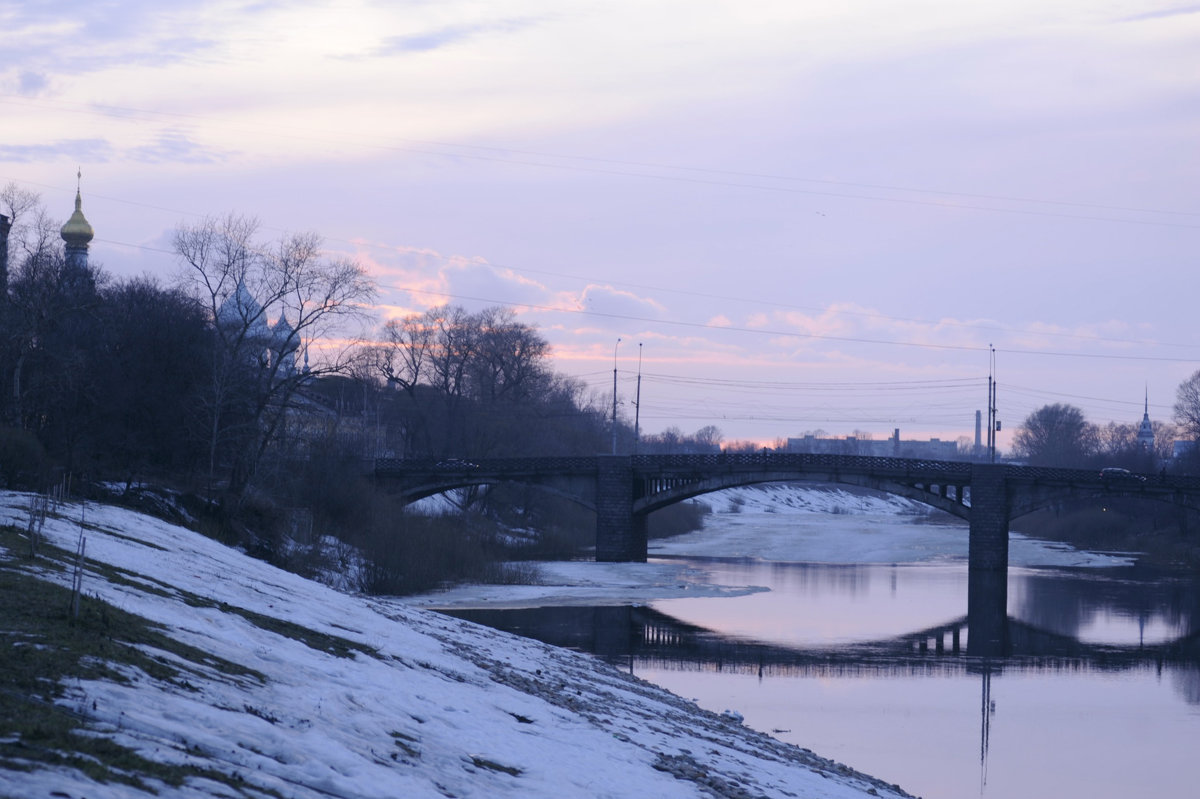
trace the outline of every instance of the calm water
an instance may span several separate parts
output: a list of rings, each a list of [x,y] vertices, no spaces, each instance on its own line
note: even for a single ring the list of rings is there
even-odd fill
[[[687,559],[690,565],[708,570],[714,583],[767,586],[772,590],[740,597],[664,600],[645,607],[543,608],[512,611],[458,611],[456,615],[590,652],[715,711],[737,710],[747,724],[894,783],[927,799],[1065,797],[1187,797],[1199,795],[1200,712],[1200,582],[1133,569],[1012,569],[1007,582],[1006,613],[992,615],[994,629],[984,630],[1000,646],[979,653],[985,625],[978,614],[968,617],[968,572],[965,565],[833,565]],[[1005,605],[1002,586],[991,593]]]

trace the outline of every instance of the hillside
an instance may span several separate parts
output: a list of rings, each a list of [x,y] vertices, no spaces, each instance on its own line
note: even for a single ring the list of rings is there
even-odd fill
[[[0,493],[0,630],[4,636],[0,728],[0,797],[120,797],[597,797],[798,796],[836,799],[907,794],[802,749],[780,743],[592,659],[393,602],[343,594],[262,563],[183,528],[118,508],[70,503],[58,507],[46,522],[38,557],[31,561],[25,535],[29,495]],[[79,619],[69,614],[74,557],[81,530],[87,541]]]

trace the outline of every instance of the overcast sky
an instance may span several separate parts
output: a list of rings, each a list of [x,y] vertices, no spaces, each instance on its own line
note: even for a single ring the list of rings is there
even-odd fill
[[[260,217],[266,234],[315,229],[331,249],[354,254],[381,282],[380,320],[451,301],[468,308],[510,304],[554,344],[555,367],[611,397],[615,347],[622,413],[631,419],[641,343],[643,430],[718,425],[728,439],[768,440],[815,430],[923,437],[973,435],[975,409],[985,409],[991,345],[995,347],[999,413],[1007,432],[1043,403],[1075,403],[1095,422],[1139,422],[1147,387],[1152,418],[1168,421],[1177,385],[1199,368],[1197,265],[1200,237],[1200,5],[1146,0],[727,2],[708,0],[313,2],[149,0],[104,3],[0,1],[0,178],[39,192],[54,216],[68,217],[80,166],[85,214],[97,232],[91,256],[116,275],[176,275],[169,240],[176,225],[235,210]]]

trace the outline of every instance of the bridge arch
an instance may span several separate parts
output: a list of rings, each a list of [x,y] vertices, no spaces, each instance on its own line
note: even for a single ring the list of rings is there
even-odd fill
[[[793,483],[797,482],[847,485],[870,489],[916,501],[968,521],[971,508],[963,502],[966,496],[965,488],[960,485],[912,485],[865,475],[830,473],[797,474],[793,471],[778,471],[766,470],[758,473],[751,472],[727,473],[708,476],[692,481],[669,485],[635,500],[633,507],[634,513],[646,515],[682,501],[729,488],[772,483]]]
[[[594,496],[589,496],[578,491],[576,486],[560,484],[560,481],[550,480],[504,478],[492,476],[479,476],[449,480],[442,479],[405,485],[394,490],[406,504],[414,502],[457,489],[475,487],[509,485],[520,485],[533,487],[545,492],[572,502],[587,510],[595,512],[596,508]]]

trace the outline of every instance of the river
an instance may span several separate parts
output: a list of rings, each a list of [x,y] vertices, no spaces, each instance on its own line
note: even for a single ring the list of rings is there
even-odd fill
[[[704,530],[657,547],[650,568],[681,567],[710,585],[767,589],[693,598],[675,596],[636,604],[568,605],[452,611],[460,616],[594,654],[712,710],[738,712],[751,726],[886,780],[926,799],[1064,797],[1195,796],[1195,755],[1200,733],[1200,580],[1142,569],[1127,557],[1078,552],[1017,537],[1012,547],[1013,567],[999,596],[1006,611],[986,634],[1003,640],[1001,648],[981,650],[983,622],[968,613],[969,581],[963,524],[923,522],[906,507],[842,498],[832,514],[802,491],[772,496],[743,491],[712,515]]]

